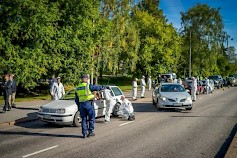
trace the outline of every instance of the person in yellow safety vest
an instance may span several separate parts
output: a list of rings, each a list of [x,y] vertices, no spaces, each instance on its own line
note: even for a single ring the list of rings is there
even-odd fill
[[[82,75],[82,83],[77,86],[75,94],[75,101],[78,106],[78,107],[82,121],[81,123],[82,129],[83,138],[90,137],[95,135],[94,130],[95,114],[95,110],[93,104],[94,94],[91,92],[95,91],[99,91],[105,89],[103,86],[95,86],[91,84],[88,83],[88,75]],[[89,126],[88,124],[89,122]]]

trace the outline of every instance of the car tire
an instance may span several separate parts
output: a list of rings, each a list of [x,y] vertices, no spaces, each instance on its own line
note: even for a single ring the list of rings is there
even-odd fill
[[[114,117],[118,117],[119,114],[118,114],[120,106],[119,102],[118,104],[117,102],[114,106],[112,113],[112,114]]]
[[[187,110],[192,110],[192,107],[188,107],[190,108],[184,108]]]
[[[73,126],[78,127],[81,125],[81,120],[80,113],[81,112],[77,111],[74,117],[73,124]]]

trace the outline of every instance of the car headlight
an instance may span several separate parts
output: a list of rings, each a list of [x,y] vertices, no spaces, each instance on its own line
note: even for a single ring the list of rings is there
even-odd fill
[[[56,112],[58,114],[64,114],[66,110],[64,109],[57,109]]]
[[[160,99],[164,101],[168,100],[167,99],[166,97],[161,96]]]
[[[191,101],[193,99],[191,97],[187,97],[186,99],[187,101]]]

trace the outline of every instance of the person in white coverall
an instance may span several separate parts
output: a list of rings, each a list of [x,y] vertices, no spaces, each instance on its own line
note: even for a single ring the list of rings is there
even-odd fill
[[[132,96],[133,100],[137,100],[137,86],[138,88],[137,81],[139,79],[135,78],[132,83],[133,97]]]
[[[148,91],[152,90],[151,89],[152,81],[151,80],[151,76],[149,76],[147,81],[148,87]]]
[[[123,115],[121,116],[129,120],[134,120],[135,118],[134,109],[131,102],[127,99],[126,100],[125,96],[121,96],[122,103],[121,106],[121,110],[120,115]]]
[[[140,83],[141,89],[141,98],[144,98],[145,90],[146,83],[145,82],[145,76],[142,76]]]
[[[110,116],[113,108],[116,102],[113,99],[111,95],[111,90],[110,90],[107,88],[102,91],[102,92],[105,99],[106,108],[105,113],[105,123],[111,122],[110,121]]]
[[[192,99],[194,101],[196,101],[196,97],[197,85],[197,81],[194,76],[192,79],[191,89],[192,87],[191,91]]]
[[[210,79],[206,78],[206,93],[209,94],[210,92],[210,85],[209,80]]]
[[[59,100],[65,93],[64,87],[62,83],[60,81],[60,77],[57,77],[57,82],[54,82],[52,86],[50,91],[51,95],[53,98],[52,100]]]

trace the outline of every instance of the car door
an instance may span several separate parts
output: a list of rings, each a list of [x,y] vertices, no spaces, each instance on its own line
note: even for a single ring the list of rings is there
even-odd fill
[[[103,95],[101,91],[97,92],[96,92],[99,98],[93,102],[95,111],[96,117],[100,117],[105,115],[105,101],[103,97]]]

